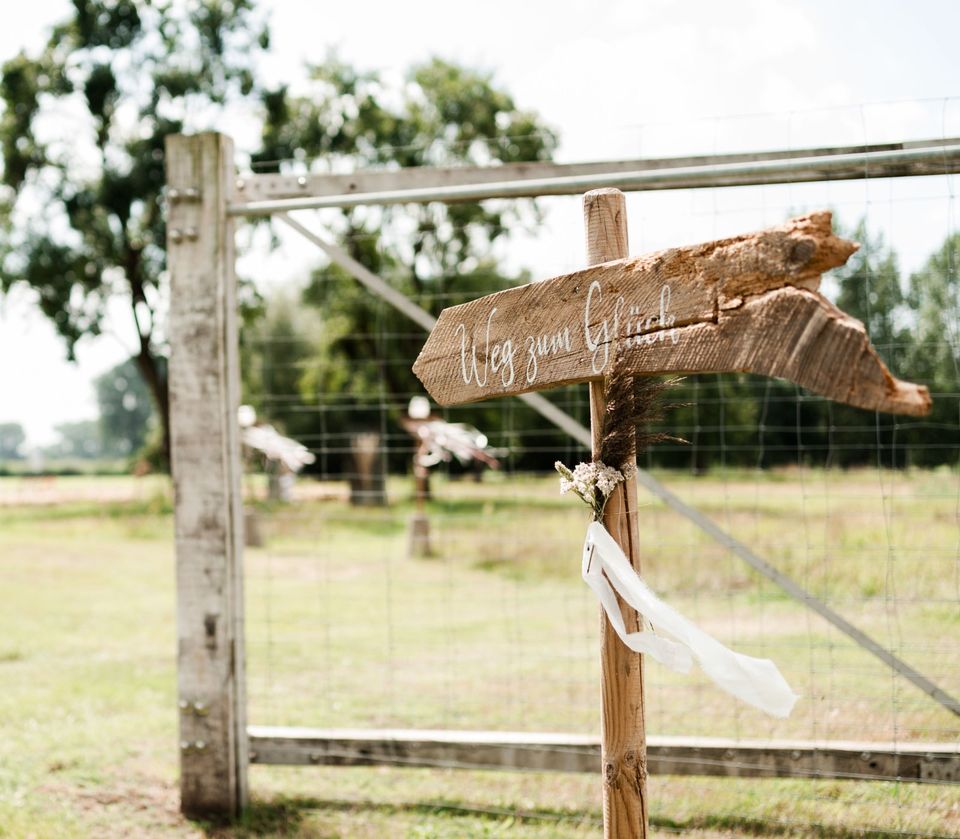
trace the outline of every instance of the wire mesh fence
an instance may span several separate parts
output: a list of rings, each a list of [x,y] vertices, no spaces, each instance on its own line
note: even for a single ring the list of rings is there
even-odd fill
[[[425,334],[323,261],[293,289],[272,290],[248,321],[242,338],[246,392],[262,417],[305,444],[316,458],[285,501],[269,500],[262,475],[248,475],[247,489],[264,541],[246,552],[248,719],[255,725],[597,733],[599,726],[598,606],[577,571],[587,512],[559,494],[553,460],[574,464],[589,454],[515,399],[435,411],[444,421],[471,423],[485,435],[501,466],[484,470],[452,460],[433,467],[422,511],[412,465],[419,443],[403,426],[410,398],[423,395],[409,372]],[[881,354],[896,374],[930,385],[936,411],[926,419],[893,418],[839,406],[778,381],[735,375],[692,376],[678,386],[664,428],[685,440],[642,452],[639,462],[690,504],[954,697],[960,694],[960,480],[957,473],[960,406],[955,175],[937,177],[652,193],[629,197],[633,254],[664,245],[662,217],[684,218],[685,242],[758,228],[810,210],[831,206],[847,231],[857,226],[863,249],[854,268],[824,279],[827,293],[864,320]],[[800,741],[960,744],[958,718],[660,501],[640,498],[643,574],[655,590],[723,642],[747,654],[772,658],[802,699],[786,721],[768,717],[719,692],[699,673],[678,676],[650,663],[645,672],[647,733],[786,743]],[[842,781],[663,778],[652,785],[655,826],[791,831],[804,835],[956,835],[960,828],[957,785]],[[575,199],[541,199],[542,223],[505,264],[431,265],[419,263],[418,246],[430,236],[467,241],[471,222],[418,209],[319,216],[343,235],[346,249],[431,311],[523,280],[521,259],[538,279],[582,267]],[[375,435],[374,472],[385,476],[374,497],[357,495],[359,434]],[[550,400],[584,423],[588,417],[586,386],[554,391]],[[429,522],[429,550],[410,550],[411,521],[421,511]],[[480,783],[469,807],[497,809],[504,790],[485,800]],[[586,799],[576,829],[592,830],[597,806]]]

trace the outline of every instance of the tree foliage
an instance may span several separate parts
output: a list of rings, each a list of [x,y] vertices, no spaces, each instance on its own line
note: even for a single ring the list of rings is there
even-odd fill
[[[59,438],[57,442],[43,450],[44,456],[55,459],[77,459],[90,460],[102,458],[105,454],[103,447],[98,420],[81,420],[58,424],[54,429]]]
[[[21,459],[24,455],[23,448],[26,438],[23,428],[19,423],[13,422],[0,423],[0,461]]]
[[[333,58],[311,69],[311,87],[306,95],[293,95],[286,87],[266,93],[263,149],[253,157],[255,167],[269,171],[307,166],[337,171],[372,167],[486,165],[550,159],[556,145],[556,136],[534,113],[521,109],[491,76],[436,59],[412,68],[404,82],[393,85],[372,73],[361,72]],[[298,354],[296,383],[285,381],[286,393],[298,392],[302,406],[273,404],[270,415],[293,434],[348,436],[349,430],[378,425],[383,404],[394,421],[406,407],[406,398],[420,387],[409,366],[425,339],[423,329],[370,294],[336,265],[315,270],[302,293],[302,302],[321,314],[314,341],[265,346],[263,362],[276,384],[285,375],[281,355],[290,371],[290,354]],[[343,212],[336,232],[348,254],[434,315],[446,306],[528,280],[527,275],[507,276],[500,266],[495,245],[519,225],[534,223],[538,218],[535,201],[410,205],[401,210],[364,208]],[[499,407],[481,406],[471,410],[471,419],[483,428],[487,416],[503,412]],[[346,392],[357,402],[349,412],[331,405]],[[282,333],[294,324],[275,320],[272,328]],[[335,469],[338,456],[320,460]]]
[[[163,319],[165,236],[162,191],[164,183],[164,139],[167,134],[215,125],[224,108],[254,94],[254,59],[268,38],[250,0],[215,0],[186,4],[169,0],[74,0],[71,14],[53,30],[38,55],[18,54],[0,67],[0,147],[3,169],[0,197],[0,292],[20,282],[34,288],[38,305],[63,338],[70,359],[80,338],[102,332],[110,299],[124,299],[136,330],[135,363],[158,409],[168,450],[167,383],[161,360],[165,353]]]
[[[852,230],[837,232],[860,243],[860,248],[844,266],[832,272],[833,297],[838,307],[864,323],[876,350],[898,377],[926,384],[935,396],[930,418],[912,419],[858,409],[810,395],[788,382],[747,375],[691,376],[671,397],[686,404],[668,418],[669,427],[694,445],[669,447],[655,455],[657,463],[689,466],[697,471],[715,465],[752,466],[805,463],[836,466],[873,465],[893,466],[930,465],[957,461],[960,432],[957,421],[960,378],[958,330],[960,311],[957,295],[960,236],[953,234],[906,283],[900,273],[896,253],[861,220]]]
[[[102,450],[106,456],[129,456],[138,453],[145,445],[156,415],[149,392],[139,372],[135,359],[131,358],[115,366],[97,378],[94,383],[99,413],[99,430]],[[162,364],[162,374],[166,376],[166,365]]]
[[[915,319],[915,338],[907,348],[906,356],[908,365],[926,381],[936,382],[939,387],[956,387],[960,371],[960,280],[957,273],[960,268],[960,232],[947,237],[939,249],[931,255],[920,270],[911,275],[907,298]]]
[[[306,161],[330,170],[420,166],[487,165],[551,159],[557,137],[534,113],[520,109],[506,92],[495,85],[492,77],[439,59],[414,67],[403,85],[390,85],[373,73],[362,73],[331,56],[325,64],[310,68],[313,83],[307,95],[295,96],[285,87],[264,94],[265,116],[262,150],[253,156],[253,165],[265,171],[278,171],[284,161]],[[402,222],[392,210],[358,209],[345,213],[343,239],[355,259],[391,262],[391,267],[403,266],[414,291],[436,298],[446,293],[462,274],[474,271],[491,256],[492,246],[515,224],[529,218],[533,203],[512,201],[495,206],[489,203],[429,204],[402,211]],[[367,264],[376,271],[380,264]]]

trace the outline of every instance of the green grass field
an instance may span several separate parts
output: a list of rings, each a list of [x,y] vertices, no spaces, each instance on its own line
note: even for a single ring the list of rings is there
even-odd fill
[[[0,837],[217,836],[377,837],[584,836],[599,834],[599,788],[594,777],[443,770],[251,767],[253,805],[239,826],[188,823],[178,815],[173,554],[169,491],[163,479],[77,478],[0,480]],[[410,485],[392,480],[389,509],[351,509],[338,486],[300,483],[301,500],[284,507],[258,505],[267,545],[247,552],[249,711],[251,724],[597,731],[597,609],[579,579],[579,549],[586,511],[558,493],[556,480],[492,475],[482,484],[436,480],[430,510],[435,557],[415,560],[405,557]],[[796,471],[665,477],[674,489],[949,690],[960,694],[960,533],[957,474]],[[700,675],[674,676],[653,665],[647,668],[649,729],[654,733],[778,738],[959,741],[957,721],[660,506],[650,502],[641,507],[645,576],[668,600],[739,650],[773,657],[803,698],[789,721],[772,721],[717,692]],[[960,836],[958,787],[870,782],[653,777],[649,786],[655,836]]]

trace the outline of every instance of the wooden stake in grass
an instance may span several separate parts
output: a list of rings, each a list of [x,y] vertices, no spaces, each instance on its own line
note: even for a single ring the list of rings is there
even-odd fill
[[[843,264],[858,246],[832,235],[830,213],[814,213],[764,231],[629,259],[624,195],[617,190],[597,190],[583,197],[589,267],[582,271],[490,295],[443,311],[413,368],[438,404],[457,404],[577,382],[590,382],[592,457],[618,469],[635,456],[634,422],[652,395],[634,388],[633,376],[681,372],[751,372],[784,378],[836,400],[872,410],[921,415],[931,409],[927,388],[896,379],[877,356],[861,323],[844,314],[817,292],[821,272]],[[647,833],[646,761],[641,657],[624,646],[604,615],[602,619],[602,752],[604,829],[606,837],[645,837]],[[603,523],[635,570],[639,571],[636,481],[631,478],[615,487],[604,508]],[[638,614],[622,606],[627,632],[640,630]]]

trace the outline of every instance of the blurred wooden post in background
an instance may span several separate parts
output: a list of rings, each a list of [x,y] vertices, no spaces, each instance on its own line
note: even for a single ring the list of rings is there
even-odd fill
[[[602,689],[601,744],[604,833],[605,837],[646,837],[648,820],[646,785],[647,774],[642,657],[623,645],[601,608],[601,685]],[[629,257],[625,195],[618,189],[599,189],[584,194],[583,206],[588,266]],[[638,540],[636,478],[632,477],[617,486],[607,503],[603,524],[620,546],[636,571],[640,572]],[[589,382],[593,460],[599,460],[602,417],[606,407],[604,381]],[[625,624],[630,632],[641,629],[636,611],[622,605]]]
[[[234,270],[234,222],[225,211],[235,179],[232,141],[222,134],[208,133],[194,136],[172,135],[166,140],[167,194],[167,248],[170,277],[170,356],[169,374],[176,541],[178,688],[180,716],[181,809],[189,816],[234,816],[245,806],[247,795],[248,742],[245,725],[242,550],[244,544],[238,416],[239,378],[236,285]]]
[[[350,504],[356,506],[387,506],[386,481],[386,466],[381,435],[374,431],[356,432],[350,436]]]

